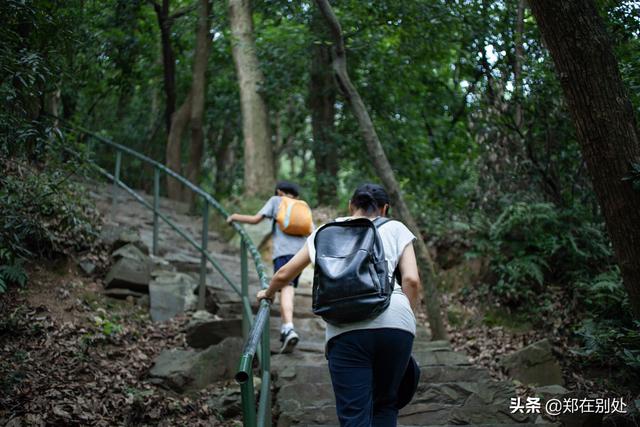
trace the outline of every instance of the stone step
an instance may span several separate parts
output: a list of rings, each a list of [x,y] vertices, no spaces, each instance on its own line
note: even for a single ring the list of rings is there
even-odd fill
[[[559,425],[555,423],[513,423],[511,424],[474,424],[473,427],[536,427],[542,425],[549,427],[555,427]],[[337,424],[297,424],[296,427],[341,427]],[[408,425],[400,424],[396,427],[435,427],[433,426],[442,427],[461,427],[458,425],[423,425],[419,426],[415,425]]]
[[[419,366],[441,365],[448,366],[466,366],[471,364],[467,356],[461,353],[448,350],[438,350],[420,349],[422,350],[413,351],[413,355]]]
[[[419,337],[414,340],[413,347],[413,351],[422,350],[434,350],[432,351],[441,350],[451,350],[451,345],[448,341],[442,340],[433,341],[429,341],[428,338],[419,338]]]
[[[448,383],[484,381],[490,380],[490,376],[487,370],[480,368],[469,366],[455,366],[451,367],[435,366],[426,366],[421,368],[421,373],[420,384]],[[307,383],[330,382],[330,376],[327,363],[323,360],[319,360],[316,364],[301,364],[290,366],[286,366],[282,369],[271,369],[277,376],[276,382],[278,386],[288,382],[293,381],[301,383]]]
[[[472,382],[421,383],[411,404],[402,410],[400,414],[400,421],[405,424],[418,424],[422,425],[435,424],[492,424],[517,423],[531,421],[530,416],[523,414],[511,414],[509,409],[510,399],[516,396],[515,389],[511,382],[501,381],[476,381]]]
[[[533,422],[533,415],[521,414],[511,414],[509,408],[510,398],[515,396],[515,390],[512,383],[495,381],[477,381],[471,382],[421,383],[411,404],[401,410],[398,420],[404,424],[430,425],[465,424],[509,424]],[[328,371],[319,367],[298,366],[282,370],[275,383],[280,387],[277,397],[277,407],[281,415],[279,426],[285,426],[303,424],[316,424],[336,415],[330,411],[334,408],[334,398],[330,382],[314,382],[318,380],[327,380]]]

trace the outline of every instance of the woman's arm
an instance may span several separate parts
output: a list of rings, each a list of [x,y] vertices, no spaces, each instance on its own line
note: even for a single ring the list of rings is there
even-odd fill
[[[409,300],[411,307],[415,313],[417,309],[419,296],[420,280],[413,244],[408,244],[403,251],[398,262],[402,280],[401,286],[404,293]]]
[[[238,222],[252,224],[256,224],[260,222],[264,217],[264,216],[260,214],[252,215],[245,215],[236,213],[232,213],[226,220],[228,224],[235,221]]]
[[[293,257],[291,260],[284,265],[275,273],[270,282],[269,287],[258,292],[257,297],[259,301],[266,298],[272,300],[277,292],[289,284],[296,276],[300,274],[303,270],[311,261],[307,245],[305,244]]]

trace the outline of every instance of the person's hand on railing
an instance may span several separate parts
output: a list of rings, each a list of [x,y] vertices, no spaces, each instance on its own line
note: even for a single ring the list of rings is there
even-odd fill
[[[226,218],[226,222],[229,224],[236,220],[237,213],[233,213]]]
[[[258,291],[257,296],[256,295],[258,302],[259,302],[264,299],[268,300],[269,302],[273,302],[274,297],[273,293],[269,292],[269,288]]]

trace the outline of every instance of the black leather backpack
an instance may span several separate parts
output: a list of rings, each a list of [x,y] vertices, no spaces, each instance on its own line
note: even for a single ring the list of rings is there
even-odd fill
[[[394,283],[389,275],[382,242],[377,229],[391,219],[379,217],[372,221],[367,218],[358,218],[349,220],[332,222],[323,226],[317,231],[314,241],[316,253],[313,286],[312,307],[314,314],[322,316],[325,321],[332,324],[343,324],[366,320],[382,313],[389,305]]]

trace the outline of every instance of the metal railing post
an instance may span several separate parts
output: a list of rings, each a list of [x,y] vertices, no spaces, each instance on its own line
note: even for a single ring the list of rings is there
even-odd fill
[[[256,427],[256,419],[255,396],[254,390],[253,377],[251,376],[245,383],[241,384],[241,398],[242,402],[243,422],[244,427]]]
[[[270,427],[272,419],[271,408],[271,397],[270,364],[270,332],[269,317],[267,314],[265,321],[261,338],[261,363],[262,379],[259,405],[258,409],[257,420],[258,425],[261,426]]]
[[[153,212],[154,212],[153,219],[153,236],[152,251],[153,255],[158,255],[158,239],[159,219],[158,215],[159,205],[160,181],[160,172],[158,168],[154,166],[154,173]]]
[[[115,165],[114,178],[112,198],[112,211],[111,213],[113,217],[115,217],[117,202],[118,190],[120,178],[120,174],[122,157],[122,153],[120,150],[116,150],[116,160]]]
[[[250,308],[250,304],[248,290],[248,273],[247,250],[245,241],[241,239],[241,295],[243,306],[242,328],[243,334],[243,338],[246,342],[251,327],[250,310],[246,309],[248,303]]]
[[[91,154],[94,150],[93,139],[116,150],[115,165],[113,174],[102,168],[88,156],[86,160],[102,175],[112,182],[112,210],[111,215],[115,217],[120,197],[120,192],[124,191],[146,208],[153,211],[153,253],[158,254],[159,220],[163,221],[173,230],[201,254],[201,261],[198,309],[204,309],[206,300],[206,283],[207,263],[211,263],[214,268],[242,299],[243,322],[242,326],[245,339],[245,345],[235,377],[236,381],[241,385],[243,420],[244,426],[272,426],[269,329],[270,301],[262,301],[255,317],[251,303],[254,297],[249,295],[248,256],[252,258],[260,284],[263,289],[269,284],[260,254],[240,225],[234,225],[235,232],[241,236],[241,290],[214,258],[207,252],[208,237],[209,205],[226,218],[229,214],[222,205],[205,191],[162,164],[124,145],[116,143],[80,127],[70,129],[77,129],[90,137],[86,148]],[[195,238],[173,222],[170,215],[160,212],[160,186],[161,172],[180,182],[186,187],[204,199],[202,238],[200,245]],[[123,152],[154,167],[154,185],[152,202],[126,185],[121,179]],[[253,364],[255,357],[259,363],[262,381],[259,392],[260,399],[257,405]],[[63,148],[68,152],[78,157],[82,156],[71,149]]]
[[[205,254],[208,249],[208,237],[209,229],[208,231],[209,215],[209,204],[205,201],[203,208],[202,229],[202,245],[203,253],[201,254],[200,277],[199,289],[198,310],[205,310],[206,288],[207,259]]]

